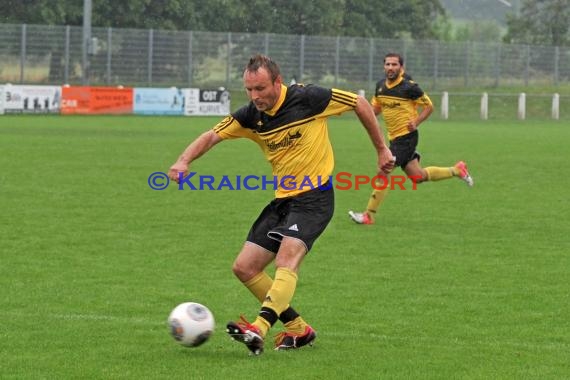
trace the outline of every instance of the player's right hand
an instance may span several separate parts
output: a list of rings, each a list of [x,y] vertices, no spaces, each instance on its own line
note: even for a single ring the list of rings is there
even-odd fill
[[[169,178],[177,183],[179,183],[180,177],[181,172],[183,177],[184,176],[188,175],[188,164],[183,163],[179,162],[176,162],[175,164],[170,167],[168,174]]]
[[[392,154],[390,150],[386,148],[382,150],[379,156],[378,161],[379,172],[384,174],[387,175],[394,169],[395,163],[395,158]]]

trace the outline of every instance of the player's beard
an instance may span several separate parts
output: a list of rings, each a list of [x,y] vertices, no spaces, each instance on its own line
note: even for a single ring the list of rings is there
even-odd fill
[[[275,105],[277,101],[278,97],[276,96],[271,96],[263,99],[261,99],[257,101],[253,101],[253,103],[257,110],[261,112],[267,111],[272,109]]]
[[[267,103],[263,102],[253,102],[257,110],[261,112],[266,111],[270,108],[269,107]]]
[[[390,70],[386,72],[386,78],[390,81],[394,81],[400,76],[401,70]]]

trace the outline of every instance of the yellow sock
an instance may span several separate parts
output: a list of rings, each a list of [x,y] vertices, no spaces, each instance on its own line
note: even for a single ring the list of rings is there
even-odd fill
[[[244,283],[244,284],[257,299],[262,303],[265,299],[269,290],[270,290],[273,283],[273,281],[266,272],[261,272],[248,281]],[[286,309],[290,306],[289,304]]]
[[[253,295],[261,302],[263,302],[265,298],[273,283],[273,281],[266,272],[261,272],[248,281],[244,283],[244,284]]]
[[[263,302],[262,307],[268,307],[275,311],[278,316],[289,307],[289,304],[294,294],[298,277],[296,273],[287,268],[281,267],[276,269],[275,279]]]
[[[251,324],[257,327],[258,327],[260,334],[264,338],[271,326],[269,322],[263,318],[258,316],[254,322]]]
[[[295,319],[285,324],[285,326],[288,332],[291,332],[299,335],[303,334],[307,325],[307,323],[303,320],[304,319],[300,316]]]
[[[450,178],[458,174],[458,169],[454,167],[426,167],[425,169],[427,173],[427,181],[436,181]]]
[[[388,191],[389,187],[379,190],[374,189],[369,199],[366,210],[370,218],[374,221],[374,217],[378,209],[383,202]]]
[[[263,302],[262,307],[271,309],[278,315],[288,308],[291,300],[294,294],[298,277],[296,273],[287,268],[280,267],[276,269],[275,279]],[[262,335],[265,335],[271,326],[269,322],[263,318],[257,317],[253,324],[261,330]]]

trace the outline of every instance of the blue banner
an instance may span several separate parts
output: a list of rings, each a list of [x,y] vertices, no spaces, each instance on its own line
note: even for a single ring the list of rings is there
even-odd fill
[[[133,113],[138,114],[175,115],[183,115],[185,107],[185,98],[182,90],[175,88],[134,88],[133,99]]]

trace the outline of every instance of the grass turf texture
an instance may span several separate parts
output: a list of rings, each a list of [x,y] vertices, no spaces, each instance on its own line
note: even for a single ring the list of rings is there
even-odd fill
[[[73,378],[154,378],[239,379],[270,375],[282,379],[361,379],[384,378],[461,379],[568,378],[570,349],[569,220],[567,152],[570,128],[557,122],[428,122],[421,126],[420,148],[423,165],[451,165],[461,158],[467,161],[477,184],[471,190],[458,180],[422,184],[417,191],[391,191],[375,226],[357,226],[348,219],[347,210],[364,208],[370,188],[336,192],[336,215],[305,261],[293,304],[319,332],[315,347],[292,352],[268,351],[259,358],[248,357],[246,348],[229,340],[224,331],[225,323],[243,313],[252,320],[259,305],[230,272],[232,262],[253,219],[272,196],[272,191],[179,191],[172,185],[165,191],[151,191],[146,180],[153,171],[166,171],[190,140],[215,123],[219,118],[4,116],[0,118],[0,248],[1,254],[0,377],[4,379]],[[371,175],[376,165],[370,143],[353,115],[331,119],[330,133],[336,156],[336,170]],[[206,304],[216,316],[216,331],[208,343],[196,349],[181,348],[169,335],[165,320],[174,305],[189,300]],[[245,140],[221,144],[192,167],[196,172],[213,175],[271,174],[257,146]]]

